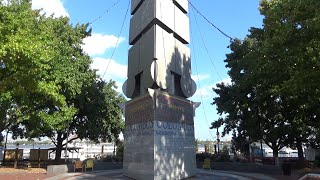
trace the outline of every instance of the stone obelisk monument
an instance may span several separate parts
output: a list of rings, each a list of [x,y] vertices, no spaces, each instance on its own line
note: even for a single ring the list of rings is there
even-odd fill
[[[131,12],[130,33],[129,42],[132,46],[129,51],[128,64],[128,78],[123,87],[123,91],[126,96],[131,99],[125,106],[124,160],[124,175],[136,179],[141,179],[145,180],[152,179],[181,179],[194,176],[196,172],[194,125],[194,115],[195,103],[187,99],[195,93],[196,89],[195,83],[191,78],[191,71],[190,50],[187,45],[190,40],[189,33],[188,0],[131,0]]]

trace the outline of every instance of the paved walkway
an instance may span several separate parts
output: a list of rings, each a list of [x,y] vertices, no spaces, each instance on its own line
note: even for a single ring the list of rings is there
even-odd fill
[[[220,171],[212,170],[214,171],[205,170],[201,170],[199,169],[197,174],[195,177],[189,178],[187,179],[190,180],[213,180],[211,179],[218,180],[275,180],[277,179],[262,174],[252,173],[244,173],[225,171]],[[123,176],[122,170],[109,170],[107,171],[96,171],[85,173],[67,173],[48,178],[45,180],[106,180],[104,179],[113,180],[131,180],[130,178]]]
[[[2,167],[0,170],[0,180],[41,180],[45,179],[50,180],[81,180],[86,179],[103,180],[107,179],[114,180],[130,180],[130,178],[124,177],[122,174],[122,170],[96,171],[84,173],[80,172],[76,173],[66,173],[59,175],[49,175],[46,173],[46,169],[38,168],[21,169],[7,168]],[[190,180],[195,180],[199,179],[204,180],[238,180],[276,180],[274,179],[283,180],[300,180],[298,179],[303,176],[293,172],[292,176],[277,175],[273,175],[254,173],[248,173],[228,171],[223,171],[213,170],[213,171],[198,169],[197,176],[187,179]],[[319,178],[319,174],[317,174],[317,178]]]

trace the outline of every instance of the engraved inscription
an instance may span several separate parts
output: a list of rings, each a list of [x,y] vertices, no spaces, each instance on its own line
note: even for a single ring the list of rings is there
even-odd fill
[[[149,122],[154,120],[154,116],[153,99],[149,96],[144,96],[144,97],[134,100],[130,101],[126,106],[125,116],[125,120],[126,126],[137,124],[145,122]]]
[[[184,124],[193,125],[194,124],[193,117],[193,107],[191,102],[189,101],[178,98],[164,94],[160,94],[157,98],[156,116],[156,120],[161,121],[166,121],[176,123],[180,123]]]

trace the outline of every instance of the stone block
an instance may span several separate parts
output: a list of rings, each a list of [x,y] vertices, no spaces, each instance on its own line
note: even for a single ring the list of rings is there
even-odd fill
[[[161,27],[169,32],[175,32],[180,41],[187,45],[190,41],[189,28],[189,19],[187,15],[177,6],[175,6],[171,0],[149,0],[143,2],[141,6],[135,13],[130,20],[130,24],[129,41],[132,46],[141,36],[141,34],[148,30],[150,27],[156,23],[164,27]],[[187,6],[183,0],[179,1],[183,6]]]
[[[124,83],[122,87],[122,90],[125,95],[129,98],[132,98],[134,93],[136,82],[134,77],[129,77]]]
[[[73,168],[71,171],[72,166],[71,168],[72,165],[69,165],[69,166],[66,164],[62,165],[51,165],[47,166],[47,173],[48,175],[52,175],[66,173],[73,171]]]
[[[190,51],[189,47],[182,43],[178,40],[175,40],[175,61],[174,59],[175,66],[174,72],[180,75],[182,75],[185,73],[190,73],[191,75],[191,58]]]
[[[189,44],[190,40],[189,29],[189,18],[186,13],[185,15],[178,7],[175,6],[174,13],[175,24],[174,25],[174,31],[177,37],[175,37],[185,44]]]
[[[197,88],[196,85],[195,81],[191,78],[191,75],[185,74],[181,77],[180,83],[181,89],[185,97],[189,98],[190,97],[194,95],[196,91]]]
[[[140,43],[138,42],[130,48],[128,54],[128,71],[127,76],[129,77],[133,77],[140,73],[142,69],[139,68],[140,64]]]
[[[147,68],[150,68],[150,66],[153,60],[156,59],[156,55],[155,53],[157,50],[156,43],[155,34],[157,27],[155,24],[154,26],[147,31],[139,41],[139,46],[140,46],[139,50],[140,56],[140,63],[139,70],[140,72]]]
[[[174,27],[174,20],[175,22],[174,15],[174,10],[175,6],[172,0],[155,0],[156,4],[155,6],[156,10],[155,13],[155,17],[153,17],[157,19],[172,31]]]
[[[178,74],[183,77],[184,77],[183,82],[186,82],[183,89],[185,93],[186,97],[190,97],[193,91],[193,84],[191,78],[191,68],[190,51],[189,47],[173,37],[173,33],[172,35],[158,25],[153,25],[129,50],[128,65],[128,76],[132,80],[128,80],[127,87],[134,88],[133,82],[133,78],[140,73],[142,73],[142,77],[141,84],[143,89],[150,88],[155,82],[161,89],[168,89],[172,82],[171,72]],[[127,89],[127,91],[133,93],[131,89]]]
[[[189,177],[194,176],[196,172],[196,161],[194,144],[195,140],[194,134],[193,111],[193,102],[155,90],[155,94],[147,95],[131,100],[126,105],[126,128],[124,134],[124,174],[129,177],[136,179],[183,179]]]
[[[191,58],[190,51],[189,47],[182,43],[178,40],[176,40],[175,43],[175,58],[174,63],[175,61],[175,67],[174,72],[180,75],[181,75],[180,84],[181,90],[185,97],[191,97],[196,91],[196,85],[195,81],[191,79],[191,73],[192,75],[191,68]]]
[[[158,25],[155,25],[149,29],[140,40],[140,64],[139,71],[143,71],[143,79],[146,81],[142,82],[145,88],[150,88],[155,81],[158,86],[164,89],[167,89],[168,80],[170,73],[168,66],[172,66],[176,65],[172,61],[174,58],[174,39],[173,35],[164,30]]]
[[[167,89],[170,87],[171,83],[171,79],[172,79],[170,70],[165,62],[160,60],[157,60],[153,62],[151,66],[151,71],[153,68],[154,74],[153,72],[152,77],[155,83],[162,89]]]
[[[132,16],[130,20],[129,38],[129,43],[130,45],[134,45],[135,42],[140,38],[142,29],[141,26],[142,26],[141,11],[139,11],[135,13],[136,14]]]
[[[188,0],[174,0],[175,4],[176,3],[180,10],[184,12],[184,13],[188,13]]]
[[[148,0],[143,2],[141,6],[135,13],[132,17],[130,21],[129,43],[132,45],[141,37],[141,34],[148,30],[151,26],[160,21],[162,25],[166,27],[162,27],[169,31],[173,31],[174,27],[174,9],[175,5],[173,4],[172,0]]]
[[[136,10],[136,9],[138,6],[142,1],[143,0],[131,0],[131,12],[132,16],[133,14]]]

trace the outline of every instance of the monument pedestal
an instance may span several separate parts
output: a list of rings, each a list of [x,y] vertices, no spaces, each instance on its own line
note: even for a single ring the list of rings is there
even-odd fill
[[[195,141],[193,116],[194,118],[193,102],[159,91],[155,91],[152,95],[148,94],[139,97],[127,102],[125,110],[126,126],[124,134],[124,175],[134,179],[153,180],[183,179],[189,177],[194,176],[196,172]]]

